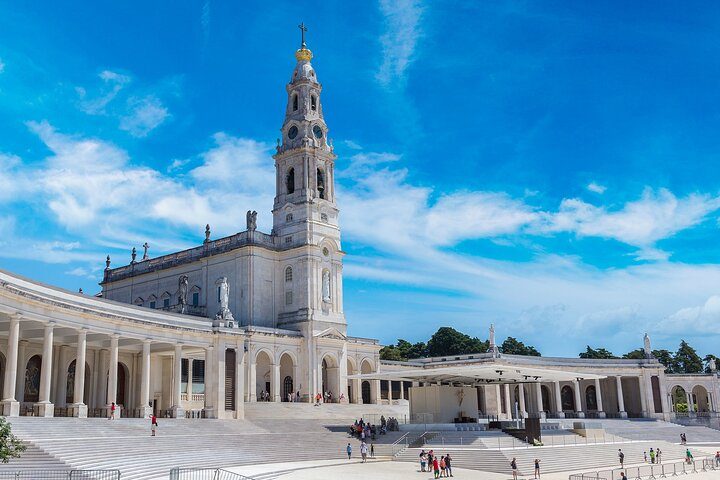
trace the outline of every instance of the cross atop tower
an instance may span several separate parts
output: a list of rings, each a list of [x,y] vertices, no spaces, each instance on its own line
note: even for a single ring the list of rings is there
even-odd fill
[[[304,24],[304,22],[302,22],[298,27],[301,31],[301,48],[306,48],[305,36],[305,32],[307,32],[307,28]]]

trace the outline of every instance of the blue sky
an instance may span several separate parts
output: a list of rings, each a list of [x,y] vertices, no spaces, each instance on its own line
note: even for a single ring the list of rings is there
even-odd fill
[[[492,321],[501,339],[510,334],[536,346],[544,355],[575,355],[587,345],[605,347],[618,354],[641,346],[643,332],[650,332],[654,348],[675,348],[682,337],[705,353],[714,352],[720,331],[720,169],[718,165],[720,114],[720,37],[717,32],[720,5],[696,2],[425,2],[417,0],[358,2],[221,2],[208,0],[180,2],[78,2],[74,4],[0,2],[0,260],[2,268],[69,289],[95,293],[107,253],[116,265],[128,262],[130,249],[148,241],[155,256],[200,243],[207,222],[216,237],[242,231],[246,209],[259,211],[259,229],[269,231],[274,182],[271,154],[282,120],[300,20],[309,25],[308,42],[323,89],[324,111],[338,155],[338,189],[345,251],[345,308],[352,334],[393,342],[397,337],[423,341],[440,326],[449,325],[484,338]]]

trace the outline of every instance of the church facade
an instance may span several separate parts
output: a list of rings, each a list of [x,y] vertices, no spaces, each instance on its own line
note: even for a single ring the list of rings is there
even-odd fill
[[[81,416],[100,414],[115,401],[127,415],[146,416],[152,411],[175,416],[242,417],[243,402],[268,401],[312,401],[319,392],[335,402],[376,403],[379,397],[379,382],[348,381],[348,375],[378,370],[380,346],[376,340],[349,337],[343,309],[342,253],[334,181],[334,155],[321,103],[322,87],[311,64],[312,54],[304,42],[295,55],[297,62],[287,89],[287,107],[275,156],[276,182],[272,231],[266,234],[256,229],[257,212],[248,211],[246,230],[224,238],[213,239],[208,225],[204,242],[195,248],[150,259],[147,244],[141,259],[133,249],[131,264],[112,268],[108,256],[99,298],[84,297],[6,274],[1,306],[8,332],[8,346],[2,353],[0,364],[5,382],[2,395],[4,414],[66,415]]]

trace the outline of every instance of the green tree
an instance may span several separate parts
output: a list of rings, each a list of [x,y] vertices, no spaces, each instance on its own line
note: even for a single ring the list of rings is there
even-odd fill
[[[20,457],[22,453],[26,451],[26,446],[12,432],[10,423],[3,418],[0,418],[0,462],[4,463],[8,463],[10,459]]]
[[[696,352],[685,340],[681,340],[681,342],[673,360],[673,367],[674,373],[698,373],[703,371],[703,362]]]
[[[627,353],[622,356],[623,359],[644,359],[645,357],[644,351],[642,348],[638,348],[640,349],[633,350]]]
[[[542,356],[535,348],[531,346],[527,346],[522,342],[513,337],[508,337],[502,344],[499,348],[500,352],[504,354],[524,355],[529,356]]]
[[[418,342],[413,344],[403,339],[398,339],[397,344],[383,347],[380,351],[380,357],[382,360],[399,361],[405,361],[409,359],[425,357],[427,355],[425,342]]]
[[[613,359],[618,358],[609,351],[604,348],[593,349],[588,345],[585,352],[579,353],[579,358],[596,359]]]
[[[668,373],[674,373],[674,357],[672,353],[664,349],[659,350],[653,350],[652,355],[662,364],[666,367],[665,372]],[[622,355],[622,358],[627,359],[644,359],[645,357],[644,349],[640,348]]]
[[[471,337],[450,327],[440,327],[427,343],[427,355],[431,357],[477,353],[483,353],[487,351],[489,347],[488,342],[479,340],[477,337]]]
[[[399,361],[403,361],[408,359],[403,357],[402,356],[400,350],[394,345],[388,345],[381,348],[380,352],[380,360]]]

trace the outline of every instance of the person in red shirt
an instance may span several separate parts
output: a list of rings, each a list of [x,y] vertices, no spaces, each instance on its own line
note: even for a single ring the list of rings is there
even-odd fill
[[[156,429],[158,425],[156,416],[153,413],[150,418],[151,422],[151,436],[156,436]]]
[[[440,474],[439,462],[438,461],[437,457],[433,457],[433,463],[434,478],[439,478]]]
[[[110,414],[108,418],[110,420],[114,420],[115,418],[116,405],[115,402],[112,402],[110,408]]]

